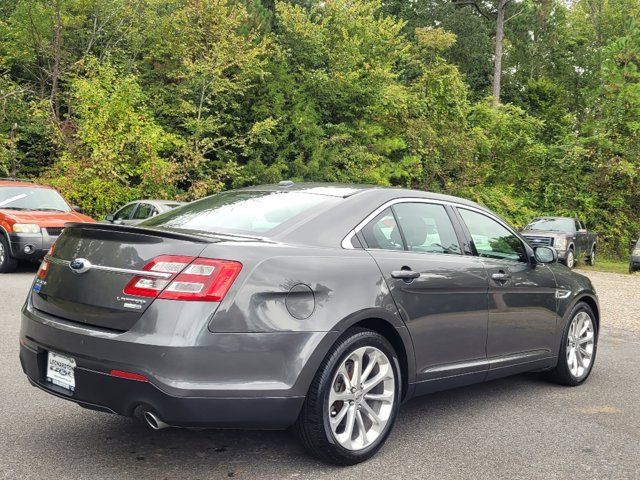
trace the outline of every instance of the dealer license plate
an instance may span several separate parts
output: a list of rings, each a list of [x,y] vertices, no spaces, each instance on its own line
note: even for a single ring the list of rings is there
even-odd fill
[[[76,366],[76,362],[73,358],[61,355],[50,351],[48,355],[46,378],[48,382],[50,382],[60,387],[73,391],[75,390],[75,380],[74,371]]]

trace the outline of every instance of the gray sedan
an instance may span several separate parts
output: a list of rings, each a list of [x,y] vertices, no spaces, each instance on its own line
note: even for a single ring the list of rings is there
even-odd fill
[[[161,214],[185,204],[184,202],[161,200],[138,200],[126,204],[113,214],[107,215],[102,223],[108,223],[128,225],[134,225],[154,216]]]
[[[555,250],[544,246],[533,249],[506,221],[480,205],[461,198],[405,189],[283,182],[279,184],[219,193],[147,220],[138,226],[70,223],[41,266],[22,311],[20,360],[31,383],[45,392],[94,410],[138,417],[155,429],[168,427],[293,428],[309,453],[324,461],[347,466],[369,459],[382,447],[394,424],[400,404],[412,397],[528,371],[543,372],[552,381],[573,387],[587,380],[595,361],[600,317],[597,297],[589,279],[557,264]]]

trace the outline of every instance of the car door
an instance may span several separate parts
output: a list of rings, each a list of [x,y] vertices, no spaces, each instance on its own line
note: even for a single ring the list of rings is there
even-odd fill
[[[576,259],[582,260],[586,253],[588,248],[587,244],[588,240],[586,231],[581,221],[575,218],[574,223],[575,223]]]
[[[552,351],[556,330],[557,317],[556,310],[556,282],[552,271],[548,266],[531,262],[532,252],[516,234],[506,224],[487,213],[464,207],[457,207],[458,212],[470,238],[474,250],[485,266],[489,279],[489,317],[487,343],[487,353],[490,363],[488,379],[512,373],[519,370],[530,370],[538,364],[546,366],[556,353]]]
[[[134,213],[138,204],[135,201],[124,206],[114,214],[114,218],[113,223],[118,224],[129,225],[133,223],[132,216]]]
[[[430,391],[482,381],[487,373],[486,344],[488,317],[488,280],[481,259],[463,252],[459,235],[452,220],[453,211],[446,205],[413,199],[396,203],[380,212],[360,232],[361,240],[380,267],[394,299],[411,335],[415,352],[417,376],[416,393],[426,393]]]

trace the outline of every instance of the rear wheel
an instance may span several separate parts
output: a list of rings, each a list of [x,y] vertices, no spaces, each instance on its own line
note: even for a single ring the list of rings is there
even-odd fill
[[[556,368],[548,373],[549,379],[562,385],[575,386],[582,384],[588,377],[592,370],[597,348],[597,326],[594,313],[586,303],[579,302],[573,309],[568,322],[563,333],[562,341]]]
[[[380,449],[388,437],[397,415],[400,396],[400,371],[396,353],[390,343],[376,332],[362,329],[354,329],[349,331],[333,346],[317,372],[295,427],[296,432],[308,453],[323,461],[339,465],[352,465],[369,459]]]
[[[0,273],[8,273],[13,271],[17,268],[18,261],[11,256],[10,251],[7,240],[0,234]]]

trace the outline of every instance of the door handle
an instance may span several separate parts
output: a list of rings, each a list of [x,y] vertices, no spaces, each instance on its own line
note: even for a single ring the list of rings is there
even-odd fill
[[[508,273],[504,272],[500,272],[494,273],[491,275],[492,279],[498,282],[504,282],[508,281],[511,277],[512,276]]]
[[[415,279],[420,277],[420,273],[415,271],[402,269],[403,270],[396,271],[392,271],[391,273],[391,277],[397,279],[401,279],[406,280]]]

